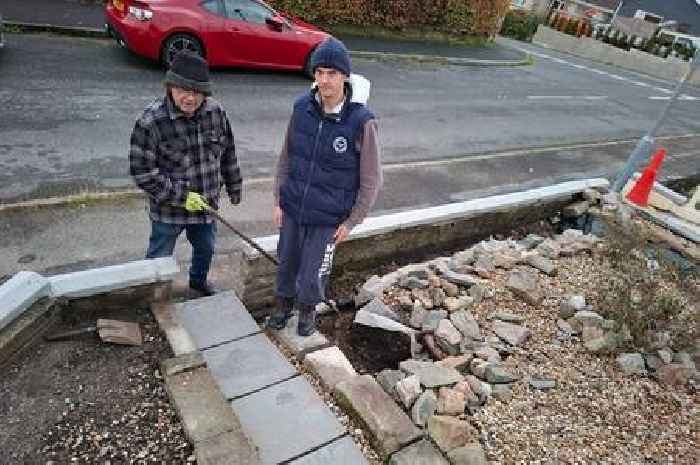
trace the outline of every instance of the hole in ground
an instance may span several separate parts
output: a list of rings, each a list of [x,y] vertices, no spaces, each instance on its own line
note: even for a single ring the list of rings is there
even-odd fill
[[[318,322],[318,328],[328,339],[333,345],[337,345],[346,356],[358,373],[363,374],[375,374],[387,368],[392,369],[398,369],[399,362],[411,358],[411,352],[410,341],[407,337],[389,334],[385,331],[353,324],[355,312],[340,312],[342,313],[320,316]]]

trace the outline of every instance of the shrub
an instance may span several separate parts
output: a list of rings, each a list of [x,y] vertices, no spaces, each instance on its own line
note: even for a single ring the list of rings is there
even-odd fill
[[[569,20],[565,27],[564,32],[569,35],[573,35],[573,36],[577,35],[578,21],[573,20]]]
[[[607,224],[610,228],[608,236],[609,246],[601,257],[611,267],[611,273],[602,276],[597,286],[599,292],[597,303],[603,316],[615,320],[617,329],[631,336],[623,349],[640,350],[649,346],[650,332],[662,330],[670,332],[675,348],[687,348],[698,336],[698,325],[700,316],[693,306],[697,291],[698,277],[695,273],[683,274],[677,266],[657,251],[652,252],[645,239],[638,232]]]
[[[538,25],[541,23],[541,19],[536,15],[522,11],[516,10],[511,10],[505,16],[501,30],[501,35],[524,41],[528,41],[532,39],[537,30]]]

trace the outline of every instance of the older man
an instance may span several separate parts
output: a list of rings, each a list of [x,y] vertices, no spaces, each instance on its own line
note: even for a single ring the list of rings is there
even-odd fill
[[[221,187],[223,183],[232,204],[241,203],[242,180],[236,156],[233,132],[226,113],[218,102],[212,99],[208,65],[204,59],[190,52],[184,51],[175,56],[164,80],[166,91],[165,96],[157,99],[147,107],[136,123],[131,136],[130,161],[130,172],[137,185],[147,193],[151,231],[146,257],[153,258],[172,255],[177,238],[184,230],[192,248],[192,259],[189,275],[189,287],[205,296],[215,293],[207,278],[214,251],[216,228],[213,218],[204,211],[207,205],[218,210]]]

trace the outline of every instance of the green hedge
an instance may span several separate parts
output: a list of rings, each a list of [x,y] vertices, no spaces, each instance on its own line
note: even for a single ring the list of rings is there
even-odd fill
[[[509,7],[510,0],[269,0],[270,4],[283,11],[314,23],[327,25],[346,24],[361,26],[378,26],[394,30],[413,29],[426,29],[453,34],[488,37],[497,34],[502,19]]]
[[[543,21],[537,16],[527,12],[516,10],[511,10],[506,15],[504,19],[500,33],[504,36],[524,41],[530,41],[536,32],[538,25]]]

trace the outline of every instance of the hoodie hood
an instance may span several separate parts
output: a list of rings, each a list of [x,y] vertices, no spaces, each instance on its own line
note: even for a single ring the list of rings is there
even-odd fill
[[[350,75],[346,82],[350,86],[351,92],[351,102],[358,103],[366,105],[370,97],[371,83],[368,79],[363,76],[356,74],[350,74]],[[312,91],[316,91],[317,85],[314,81],[311,87]]]

